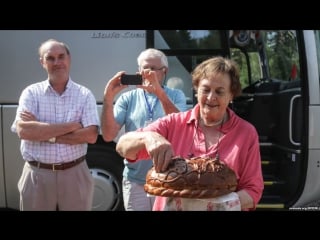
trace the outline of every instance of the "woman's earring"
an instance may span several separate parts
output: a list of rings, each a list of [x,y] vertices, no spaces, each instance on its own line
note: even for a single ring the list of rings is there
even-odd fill
[[[232,110],[233,108],[233,103],[232,99],[229,103],[229,106]]]

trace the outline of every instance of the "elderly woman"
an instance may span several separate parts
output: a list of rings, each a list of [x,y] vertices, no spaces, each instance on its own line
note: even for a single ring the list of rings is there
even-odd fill
[[[239,71],[236,63],[231,60],[221,57],[215,57],[207,60],[198,65],[192,73],[193,86],[196,92],[198,103],[189,111],[170,114],[154,122],[146,127],[127,133],[120,138],[117,145],[117,150],[119,154],[134,162],[148,157],[152,158],[156,172],[165,172],[174,155],[186,158],[197,157],[201,156],[206,157],[218,158],[222,161],[236,173],[238,183],[236,191],[232,193],[239,205],[239,210],[254,210],[262,195],[263,189],[263,182],[258,135],[254,126],[238,116],[228,107],[230,102],[241,93],[241,85],[239,79]],[[157,196],[152,210],[168,210],[173,201],[170,197],[163,197]]]

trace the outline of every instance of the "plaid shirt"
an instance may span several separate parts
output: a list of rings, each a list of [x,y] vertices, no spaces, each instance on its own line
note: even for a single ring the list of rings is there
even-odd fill
[[[16,117],[12,125],[11,130],[16,133],[16,124],[17,120],[20,120],[20,113],[26,109],[36,116],[37,121],[53,124],[54,123],[77,122],[81,123],[83,127],[87,127],[91,125],[99,126],[99,120],[95,98],[89,89],[76,83],[69,79],[66,88],[62,96],[55,92],[47,80],[33,84],[24,89],[20,97]],[[46,163],[53,163],[68,162],[86,154],[87,150],[87,144],[77,144],[73,145],[67,144],[51,144],[45,141],[39,141],[21,140],[21,153],[23,158],[28,161],[32,160],[39,161]]]

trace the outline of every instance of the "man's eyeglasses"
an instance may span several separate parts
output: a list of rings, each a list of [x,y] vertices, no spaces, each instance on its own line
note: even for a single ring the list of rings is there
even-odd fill
[[[164,67],[166,66],[163,66],[159,68],[153,67],[142,67],[142,70],[159,71],[160,71],[166,68]]]

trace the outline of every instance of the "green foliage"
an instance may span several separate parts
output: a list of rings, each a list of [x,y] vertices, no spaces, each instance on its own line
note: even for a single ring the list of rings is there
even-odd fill
[[[170,49],[193,49],[198,50],[203,48],[207,53],[192,60],[192,65],[189,60],[179,56],[181,63],[188,69],[190,65],[193,68],[201,61],[211,56],[211,50],[219,50],[222,52],[226,52],[223,46],[231,46],[230,53],[232,58],[239,64],[240,72],[240,80],[243,88],[254,82],[264,78],[271,78],[286,81],[292,80],[291,72],[294,65],[297,66],[297,76],[299,76],[299,56],[296,36],[296,32],[291,30],[282,30],[252,31],[253,35],[250,35],[250,37],[254,36],[246,46],[238,46],[234,43],[232,38],[229,39],[229,44],[224,44],[221,42],[223,31],[219,30],[160,30],[161,34],[167,43]],[[228,36],[230,30],[225,34]]]

